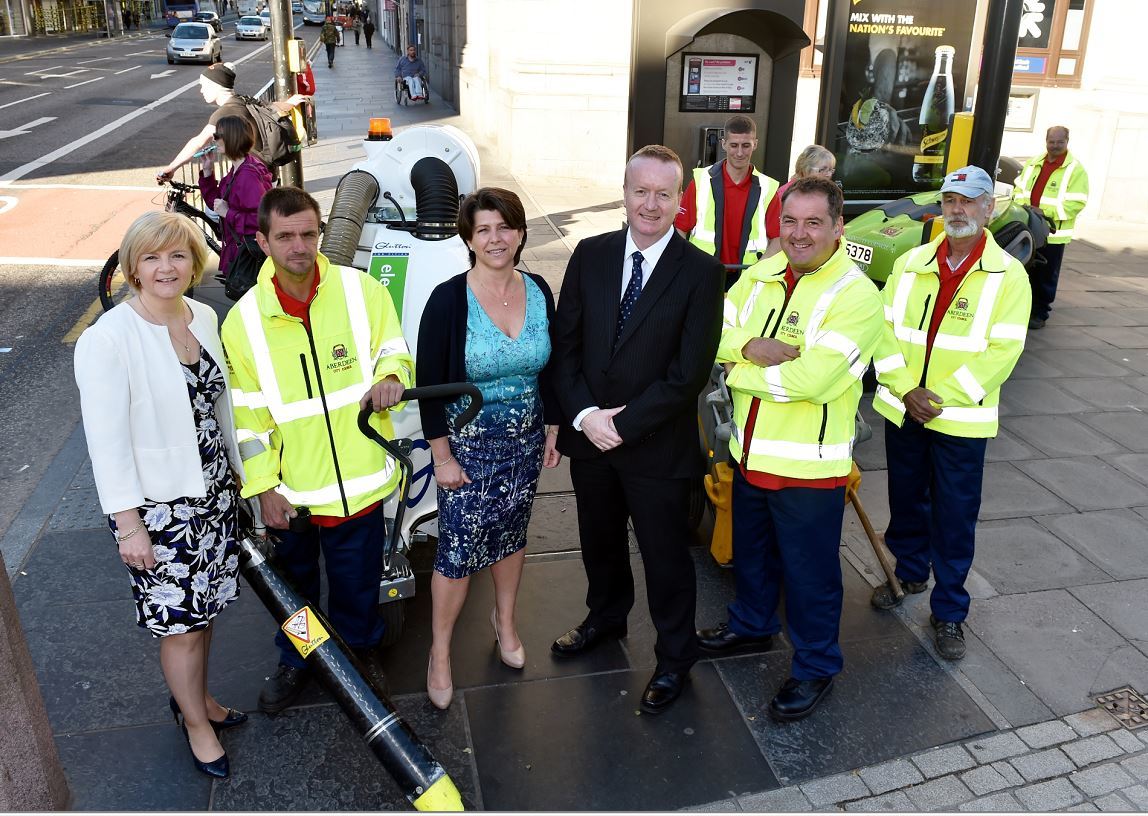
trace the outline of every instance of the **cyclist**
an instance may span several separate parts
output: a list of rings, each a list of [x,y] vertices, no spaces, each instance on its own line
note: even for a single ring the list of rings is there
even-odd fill
[[[417,48],[413,45],[409,45],[406,50],[406,54],[399,59],[396,65],[395,72],[396,82],[404,81],[412,99],[422,98],[428,91],[423,87],[427,80],[427,70],[425,64],[417,55]]]

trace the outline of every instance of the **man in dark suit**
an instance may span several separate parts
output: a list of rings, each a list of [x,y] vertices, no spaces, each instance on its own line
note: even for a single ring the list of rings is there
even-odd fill
[[[690,483],[702,470],[697,428],[697,398],[712,368],[721,331],[724,272],[718,261],[690,244],[672,229],[681,197],[683,170],[678,156],[667,147],[656,145],[641,148],[628,161],[623,186],[628,228],[580,241],[567,267],[556,314],[555,381],[565,415],[575,419],[560,430],[557,448],[571,459],[571,476],[577,501],[581,548],[588,581],[586,620],[556,640],[551,648],[557,655],[581,654],[607,639],[623,637],[635,592],[628,551],[627,518],[632,519],[643,561],[650,613],[658,634],[655,649],[658,666],[642,697],[641,708],[659,714],[677,699],[699,651],[694,625],[696,589],[687,512]]]

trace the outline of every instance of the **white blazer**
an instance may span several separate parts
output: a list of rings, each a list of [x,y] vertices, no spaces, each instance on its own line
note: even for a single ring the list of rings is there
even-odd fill
[[[103,315],[78,338],[74,359],[75,378],[79,387],[84,428],[102,511],[109,514],[138,507],[147,499],[160,502],[182,497],[205,497],[206,490],[193,415],[184,374],[165,327],[145,321],[125,301]],[[189,328],[202,347],[221,367],[226,387],[214,406],[232,466],[241,476],[243,472],[235,438],[228,370],[218,332],[218,318],[212,307],[184,298],[194,314]]]

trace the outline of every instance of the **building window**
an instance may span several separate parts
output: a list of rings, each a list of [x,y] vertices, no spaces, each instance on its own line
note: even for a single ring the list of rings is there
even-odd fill
[[[826,22],[828,7],[833,0],[807,0],[805,7],[805,13],[803,29],[813,45],[802,49],[800,57],[800,77],[820,77],[825,43]]]
[[[1020,33],[1014,71],[1014,81],[1021,84],[1054,87],[1080,87],[1087,38],[1094,0],[1024,0]]]

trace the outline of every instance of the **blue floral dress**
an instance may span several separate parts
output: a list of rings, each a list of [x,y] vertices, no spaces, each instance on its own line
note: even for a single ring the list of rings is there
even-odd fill
[[[465,355],[467,378],[478,386],[485,402],[477,417],[460,431],[449,431],[451,452],[472,482],[454,490],[438,487],[439,539],[434,570],[449,578],[463,578],[523,549],[542,462],[545,434],[538,378],[551,353],[544,294],[525,274],[526,312],[523,328],[516,339],[509,338],[492,322],[469,287]],[[470,401],[466,396],[446,409],[451,423]]]
[[[232,478],[222,431],[215,417],[214,404],[225,388],[223,373],[204,348],[196,364],[181,364],[192,406],[206,489],[206,497],[185,497],[161,503],[146,501],[141,507],[157,566],[152,570],[129,568],[139,624],[157,637],[203,629],[227,605],[238,598],[238,494]],[[116,528],[115,521],[108,517],[113,532]]]

